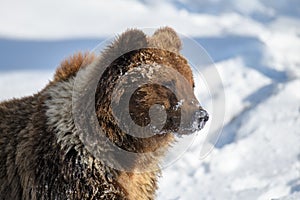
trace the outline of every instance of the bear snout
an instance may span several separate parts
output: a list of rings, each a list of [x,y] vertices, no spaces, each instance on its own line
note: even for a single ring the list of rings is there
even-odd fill
[[[199,130],[203,129],[206,123],[209,119],[209,115],[207,111],[201,108],[199,110],[195,112],[193,119],[193,127],[198,130]]]
[[[180,127],[178,133],[182,134],[183,135],[188,135],[200,130],[203,129],[206,123],[209,119],[209,115],[207,111],[205,110],[200,106],[194,106],[191,108],[185,107],[189,104],[186,104],[182,106],[181,119]]]

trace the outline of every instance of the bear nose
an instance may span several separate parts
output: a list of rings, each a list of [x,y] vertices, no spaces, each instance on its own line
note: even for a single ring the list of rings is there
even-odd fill
[[[197,124],[197,126],[198,130],[201,130],[204,126],[207,121],[208,121],[209,117],[208,112],[203,109],[199,109],[201,110],[196,111],[195,116],[195,121]]]

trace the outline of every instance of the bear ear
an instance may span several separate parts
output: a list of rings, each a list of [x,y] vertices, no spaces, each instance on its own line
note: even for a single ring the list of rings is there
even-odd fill
[[[116,38],[114,42],[107,47],[102,54],[104,60],[108,61],[112,61],[117,58],[123,55],[124,54],[134,50],[137,50],[142,48],[146,48],[148,44],[147,41],[146,35],[142,31],[135,29],[129,29]]]
[[[148,43],[150,47],[158,48],[174,52],[178,53],[181,50],[182,44],[180,39],[176,32],[171,28],[169,27],[165,27],[158,29],[153,35],[153,36],[148,38]]]

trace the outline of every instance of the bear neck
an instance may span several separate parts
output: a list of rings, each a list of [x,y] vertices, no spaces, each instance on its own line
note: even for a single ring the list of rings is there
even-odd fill
[[[77,129],[74,122],[72,110],[72,98],[74,82],[74,78],[71,78],[66,81],[57,82],[53,84],[44,91],[44,92],[51,97],[45,102],[47,108],[46,112],[47,120],[47,125],[54,131],[57,141],[62,152],[61,156],[67,155],[69,151],[74,150],[78,151],[79,160],[89,167],[99,162],[99,171],[110,168],[108,171],[111,171],[111,177],[124,191],[128,199],[153,199],[157,188],[157,179],[160,172],[158,165],[165,151],[161,152],[155,156],[147,156],[133,160],[132,171],[127,171],[119,170],[108,167],[104,167],[104,163],[93,156],[85,147],[80,139],[80,133]],[[141,161],[148,165],[152,166],[154,170],[152,170],[141,172],[135,169]]]

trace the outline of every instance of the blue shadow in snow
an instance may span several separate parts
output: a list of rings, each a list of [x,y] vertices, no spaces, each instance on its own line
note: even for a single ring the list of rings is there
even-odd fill
[[[97,46],[104,39],[76,39],[68,40],[46,41],[22,40],[0,39],[0,58],[1,62],[0,66],[0,70],[40,69],[55,69],[63,59],[79,51],[86,51],[91,50]],[[247,67],[251,67],[276,82],[283,82],[287,80],[287,76],[285,72],[279,71],[263,65],[262,62],[264,44],[256,38],[252,37],[247,37],[228,35],[230,36],[217,37],[195,38],[198,43],[205,48],[214,61],[217,62],[239,56],[243,59]]]
[[[232,143],[237,140],[236,139],[236,135],[240,128],[242,124],[247,123],[247,120],[249,115],[249,111],[255,109],[258,105],[266,100],[273,95],[277,93],[277,84],[272,83],[270,84],[262,87],[257,90],[244,99],[242,100],[250,103],[250,105],[224,126],[222,133],[220,137],[215,145],[216,148],[221,148],[228,144]]]
[[[0,71],[15,70],[42,69],[46,69],[55,70],[56,68],[62,60],[75,53],[80,51],[82,52],[89,51],[96,47],[102,40],[100,39],[79,39],[69,40],[47,41],[22,40],[0,39],[0,58],[1,62],[0,67]]]
[[[212,58],[214,62],[218,62],[229,59],[229,58],[240,57],[242,58],[247,68],[248,67],[254,69],[265,76],[270,78],[275,82],[284,82],[288,80],[288,75],[283,71],[279,71],[270,67],[264,65],[263,60],[265,45],[258,39],[254,37],[242,36],[229,35],[221,37],[210,37],[196,38],[196,40],[208,53]]]

